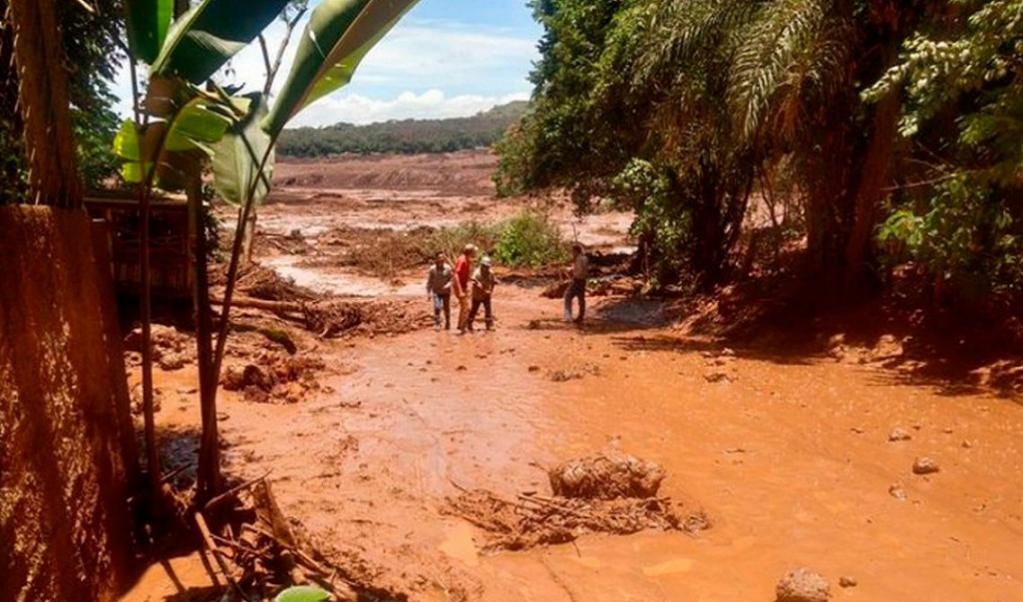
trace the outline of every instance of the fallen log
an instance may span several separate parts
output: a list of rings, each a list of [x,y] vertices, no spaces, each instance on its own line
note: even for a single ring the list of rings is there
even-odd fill
[[[235,297],[232,301],[232,307],[258,309],[272,312],[278,315],[292,313],[302,313],[304,305],[300,303],[276,301],[269,301],[247,297]],[[223,306],[223,298],[212,298],[211,303],[215,305]]]

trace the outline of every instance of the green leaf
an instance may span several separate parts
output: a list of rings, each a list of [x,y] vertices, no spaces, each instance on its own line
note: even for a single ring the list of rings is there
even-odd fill
[[[167,34],[172,20],[174,0],[125,0],[125,6],[126,28],[131,52],[133,57],[149,64],[156,60]]]
[[[260,93],[249,96],[251,109],[246,119],[238,123],[217,143],[211,147],[212,165],[215,189],[224,200],[234,204],[242,204],[255,183],[253,202],[260,203],[269,193],[274,160],[270,136],[260,125],[268,112],[266,100]],[[256,181],[260,173],[260,162],[269,151],[268,159],[262,170],[262,176]]]
[[[274,598],[275,602],[326,602],[330,599],[330,595],[326,592],[317,588],[308,586],[294,586],[283,591]]]
[[[203,0],[194,6],[177,20],[170,29],[165,42],[152,67],[152,74],[167,76],[176,75],[196,84],[206,81],[232,57],[256,38],[281,12],[289,0]]]
[[[418,0],[324,0],[313,12],[300,40],[291,72],[264,125],[272,137],[276,137],[292,117],[314,101],[347,84],[361,61],[369,51]]]

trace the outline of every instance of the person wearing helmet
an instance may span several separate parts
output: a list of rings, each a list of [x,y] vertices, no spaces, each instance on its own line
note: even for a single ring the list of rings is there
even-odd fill
[[[473,325],[481,304],[484,308],[486,331],[493,330],[494,320],[492,309],[492,294],[497,283],[492,268],[492,259],[488,256],[484,256],[481,260],[480,266],[475,271],[472,278],[472,303],[467,322],[468,331],[473,331]]]
[[[476,253],[476,247],[472,244],[467,244],[456,262],[452,284],[452,289],[459,303],[459,310],[458,329],[460,334],[464,334],[467,329],[468,317],[470,309],[470,282],[472,270],[472,261]]]

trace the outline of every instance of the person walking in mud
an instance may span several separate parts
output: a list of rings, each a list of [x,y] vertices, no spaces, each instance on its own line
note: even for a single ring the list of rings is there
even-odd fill
[[[492,295],[497,282],[492,269],[492,262],[490,256],[484,256],[481,260],[480,265],[473,274],[471,283],[472,289],[472,303],[467,322],[467,327],[470,332],[474,330],[474,322],[481,304],[484,308],[486,331],[493,331],[494,320],[492,308]]]
[[[582,325],[585,317],[586,305],[586,288],[589,275],[589,260],[585,253],[581,243],[577,242],[572,245],[573,262],[568,271],[571,281],[564,297],[564,317],[566,322],[573,321],[572,312],[572,302],[574,298],[578,298],[578,314],[574,321],[577,325]]]
[[[444,253],[440,252],[436,256],[434,265],[429,269],[426,283],[427,293],[433,304],[435,329],[439,331],[441,327],[441,315],[443,314],[445,330],[450,330],[451,320],[451,299],[453,271]]]
[[[459,334],[464,334],[467,330],[468,317],[470,309],[470,279],[472,271],[472,261],[476,253],[476,246],[468,243],[464,248],[456,263],[454,270],[454,276],[452,280],[452,289],[459,303],[459,313],[458,326]]]

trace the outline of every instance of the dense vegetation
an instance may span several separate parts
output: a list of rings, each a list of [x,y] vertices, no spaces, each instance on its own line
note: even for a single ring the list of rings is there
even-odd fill
[[[498,145],[503,160],[496,181],[506,194],[550,186],[568,187],[582,206],[601,198],[636,210],[635,231],[655,275],[663,281],[719,282],[730,275],[737,247],[753,226],[769,231],[778,245],[784,237],[805,241],[806,273],[836,292],[861,291],[884,278],[886,264],[910,260],[933,277],[936,289],[983,295],[993,292],[1018,293],[1023,285],[1023,208],[1020,203],[1021,120],[1020,72],[1023,55],[1023,1],[767,0],[532,0],[535,16],[546,30],[533,79],[536,88],[532,111]]]
[[[112,107],[114,100],[111,88],[114,77],[125,57],[120,45],[123,34],[120,0],[92,0],[90,12],[75,3],[59,3],[58,8],[64,49],[67,55],[69,93],[71,101],[71,113],[75,130],[80,174],[87,188],[100,188],[106,179],[116,174],[119,165],[110,148],[120,122]],[[21,124],[17,108],[18,77],[15,69],[6,67],[13,64],[13,31],[6,19],[0,19],[0,65],[6,66],[0,72],[0,163],[0,203],[24,201],[27,188],[25,183],[24,154],[21,138]],[[0,0],[0,15],[7,15],[7,0]]]
[[[307,127],[285,130],[279,141],[278,150],[282,155],[301,157],[318,157],[350,153],[358,154],[379,153],[435,153],[489,147],[499,139],[511,125],[519,121],[526,111],[527,103],[523,101],[505,104],[470,117],[446,119],[392,121],[359,126],[346,122],[320,128]]]

